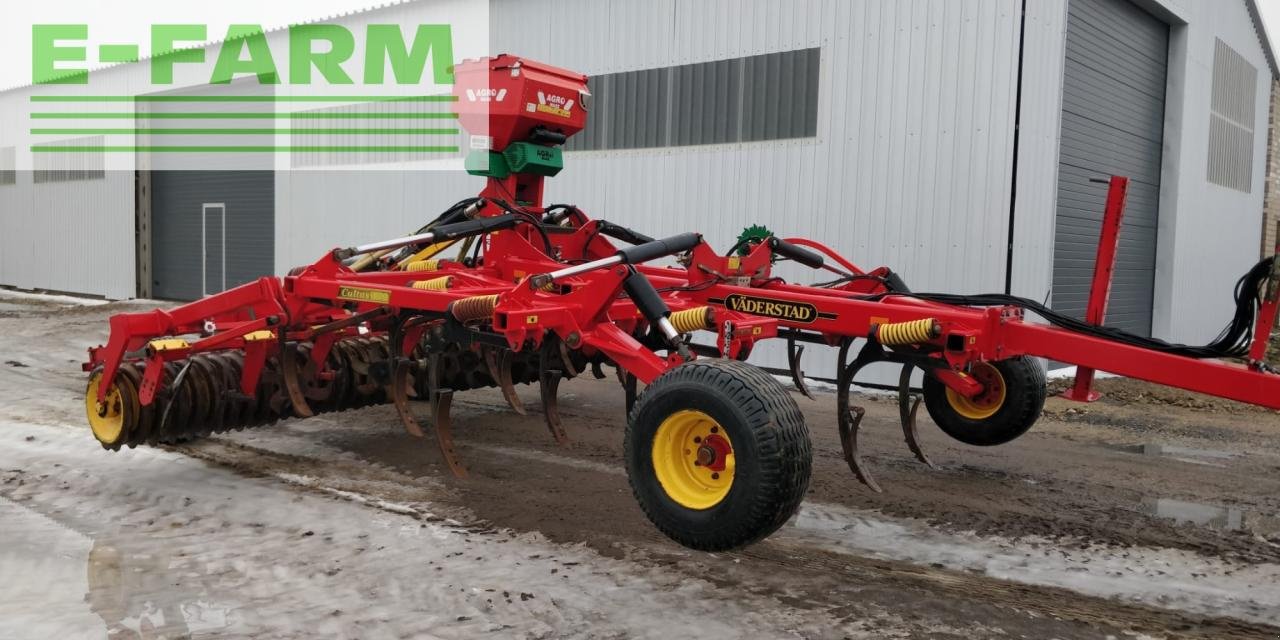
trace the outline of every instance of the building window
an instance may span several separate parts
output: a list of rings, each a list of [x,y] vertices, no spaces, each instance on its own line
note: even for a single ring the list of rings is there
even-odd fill
[[[289,140],[292,167],[306,168],[353,165],[385,164],[446,159],[460,157],[463,139],[455,113],[457,105],[451,100],[442,100],[429,97],[408,97],[374,102],[352,103],[306,111],[307,116],[292,119]]]
[[[820,47],[662,68],[604,74],[590,78],[593,106],[585,131],[568,142],[567,150],[605,150],[734,143],[815,137],[817,129]]]
[[[1253,162],[1255,135],[1257,77],[1258,71],[1237,52],[1217,39],[1213,68],[1209,140],[1208,179],[1211,183],[1247,193],[1252,193]]]
[[[0,186],[16,184],[16,152],[15,147],[4,147],[0,149]]]
[[[56,151],[46,151],[34,152],[34,161],[33,182],[37,184],[44,183],[95,180],[105,179],[105,169],[104,140],[103,135],[44,143],[39,144],[40,148],[56,148]]]

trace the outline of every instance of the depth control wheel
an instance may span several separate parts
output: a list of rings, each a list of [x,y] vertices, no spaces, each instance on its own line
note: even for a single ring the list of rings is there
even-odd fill
[[[789,393],[776,379],[756,367],[740,362],[720,359],[702,359],[673,368],[647,387],[630,414],[623,448],[631,487],[642,509],[660,531],[685,547],[709,551],[729,550],[755,542],[774,532],[796,512],[808,486],[812,461],[811,444],[802,413]]]
[[[984,386],[984,391],[974,398],[968,398],[954,391],[932,376],[925,375],[923,392],[926,408],[934,421],[946,434],[963,443],[976,446],[994,446],[1007,443],[1021,436],[1035,424],[1043,408],[1047,395],[1045,374],[1036,361],[1026,356],[994,362],[982,362],[974,365],[969,374]]]

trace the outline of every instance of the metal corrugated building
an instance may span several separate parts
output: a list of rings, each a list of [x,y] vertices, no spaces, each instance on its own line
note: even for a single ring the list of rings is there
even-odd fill
[[[1268,167],[1265,185],[1265,199],[1261,254],[1270,256],[1280,244],[1280,78],[1273,84],[1271,104],[1271,123],[1268,129]]]
[[[1231,284],[1248,267],[1260,237],[1268,100],[1276,67],[1251,0],[1208,3],[1192,0],[537,0],[493,0],[491,47],[585,72],[595,78],[592,128],[570,147],[565,173],[549,182],[548,199],[574,202],[596,215],[660,235],[697,228],[718,246],[727,246],[745,225],[765,224],[783,234],[821,238],[865,266],[891,265],[917,290],[972,292],[1003,291],[1070,304],[1052,291],[1067,273],[1055,254],[1064,248],[1059,223],[1066,193],[1078,193],[1081,208],[1102,200],[1063,179],[1065,163],[1077,169],[1071,180],[1111,169],[1107,162],[1068,162],[1073,151],[1096,160],[1103,145],[1123,145],[1117,137],[1081,147],[1072,127],[1108,108],[1118,127],[1147,131],[1145,146],[1111,150],[1147,159],[1149,194],[1135,197],[1135,221],[1146,225],[1136,287],[1138,323],[1160,337],[1199,343],[1209,340],[1229,315]],[[276,172],[274,266],[278,272],[311,260],[331,246],[401,234],[478,187],[477,178],[412,170],[363,172],[360,165],[334,165],[332,171]],[[0,283],[118,296],[132,294],[133,268],[102,271],[103,282],[37,280],[4,245]],[[1162,40],[1113,30],[1107,35],[1131,57],[1085,51],[1072,39],[1094,37],[1071,27],[1093,13],[1118,11],[1164,35]],[[1152,86],[1148,105],[1122,104],[1101,89],[1134,86],[1133,72],[1152,82],[1157,69],[1135,70],[1139,58],[1162,63],[1165,80]],[[6,230],[31,223],[15,220],[1,185]],[[808,372],[828,376],[830,364],[815,358]],[[1087,227],[1070,241],[1087,254]],[[413,3],[396,9],[411,21]],[[128,200],[132,190],[118,189],[114,198]],[[780,363],[776,351],[762,361]]]
[[[1058,194],[1054,249],[1052,308],[1084,318],[1090,289],[1107,190],[1092,181],[1099,176],[1122,175],[1131,178],[1107,317],[1110,325],[1145,336],[1151,332],[1158,231],[1160,185],[1170,26],[1131,3],[1112,0],[1075,0],[1069,4],[1062,102]]]

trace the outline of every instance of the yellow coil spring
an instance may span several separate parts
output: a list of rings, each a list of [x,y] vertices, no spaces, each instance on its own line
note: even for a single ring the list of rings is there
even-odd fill
[[[711,307],[704,306],[672,313],[669,320],[674,328],[680,333],[690,333],[698,330],[714,328],[714,316]]]
[[[917,344],[930,341],[940,335],[940,326],[935,319],[927,318],[914,321],[898,323],[879,325],[877,332],[877,337],[881,344],[892,346],[899,346]]]
[[[412,272],[435,271],[439,270],[441,261],[434,259],[422,260],[408,263],[405,268],[405,271]]]
[[[498,294],[470,297],[454,301],[450,307],[451,312],[457,320],[464,323],[473,321],[484,320],[491,318],[498,301]]]
[[[438,291],[446,290],[450,288],[452,280],[452,276],[445,276],[429,280],[417,281],[412,283],[412,287],[419,290]]]

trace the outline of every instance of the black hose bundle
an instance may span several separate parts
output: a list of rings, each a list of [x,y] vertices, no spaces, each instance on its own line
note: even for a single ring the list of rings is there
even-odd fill
[[[1240,278],[1235,287],[1234,295],[1236,306],[1234,316],[1217,338],[1205,346],[1189,346],[1136,335],[1116,328],[1095,325],[1057,312],[1037,301],[1005,294],[962,295],[927,293],[910,293],[911,297],[943,304],[970,306],[1016,306],[1044,317],[1050,324],[1070,331],[1159,352],[1196,358],[1239,358],[1247,355],[1253,337],[1257,313],[1262,303],[1263,289],[1272,271],[1276,257],[1272,256],[1261,261]],[[884,293],[859,298],[877,300],[901,294]]]

